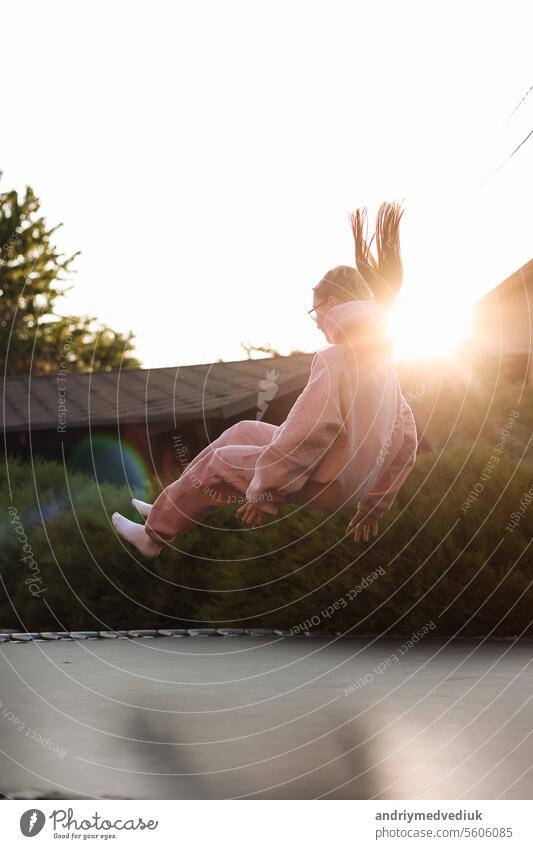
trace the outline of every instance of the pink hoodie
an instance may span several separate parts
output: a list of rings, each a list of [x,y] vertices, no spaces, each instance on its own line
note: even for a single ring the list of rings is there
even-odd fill
[[[402,395],[385,323],[386,308],[374,299],[343,302],[330,309],[323,320],[330,346],[317,351],[313,359],[308,383],[292,407],[286,420],[277,430],[271,442],[260,454],[255,465],[255,473],[246,492],[247,501],[257,501],[261,510],[275,514],[284,501],[320,508],[337,509],[347,505],[356,505],[367,513],[378,517],[390,507],[401,485],[414,465],[418,446],[416,426],[410,406]]]

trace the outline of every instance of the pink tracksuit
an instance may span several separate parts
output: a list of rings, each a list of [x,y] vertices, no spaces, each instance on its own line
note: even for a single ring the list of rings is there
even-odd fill
[[[353,504],[373,516],[379,516],[390,507],[401,485],[414,465],[417,448],[417,431],[411,408],[403,396],[392,357],[392,347],[387,335],[385,308],[373,299],[348,301],[330,308],[324,319],[327,339],[332,344],[318,351],[313,358],[309,380],[282,425],[277,426],[258,420],[244,420],[230,427],[193,459],[175,482],[162,491],[154,503],[145,524],[148,535],[157,543],[169,541],[224,504],[252,502],[265,512],[275,515],[283,502],[334,510]]]

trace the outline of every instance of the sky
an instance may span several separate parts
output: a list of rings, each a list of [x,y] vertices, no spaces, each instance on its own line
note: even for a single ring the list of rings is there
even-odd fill
[[[72,289],[56,305],[61,314],[91,315],[121,332],[134,331],[137,354],[146,368],[245,359],[241,342],[272,346],[285,355],[294,349],[313,351],[328,344],[306,313],[312,305],[312,287],[336,264],[355,264],[348,212],[366,205],[371,224],[382,201],[400,201],[405,210],[401,226],[404,281],[395,324],[399,353],[428,355],[435,343],[454,336],[475,300],[533,257],[530,214],[533,137],[512,157],[507,158],[533,128],[533,91],[522,100],[533,83],[529,3],[317,2],[101,2],[27,2],[2,5],[3,122],[0,190],[34,188],[49,226],[64,222],[55,239],[65,255],[80,249]]]

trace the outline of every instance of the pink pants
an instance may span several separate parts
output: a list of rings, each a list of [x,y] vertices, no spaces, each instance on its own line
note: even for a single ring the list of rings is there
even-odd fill
[[[278,427],[258,420],[243,420],[230,427],[198,454],[186,467],[178,480],[166,487],[159,495],[152,506],[144,527],[151,539],[159,544],[172,541],[176,535],[181,534],[213,511],[229,503],[235,503],[236,508],[246,502],[245,494],[254,474],[256,460],[265,446],[270,443]]]

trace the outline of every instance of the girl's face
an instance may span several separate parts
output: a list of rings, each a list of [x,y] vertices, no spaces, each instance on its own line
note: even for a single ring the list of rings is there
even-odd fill
[[[316,323],[318,328],[327,336],[326,330],[324,326],[324,318],[331,308],[340,302],[336,297],[331,295],[326,298],[321,297],[314,293],[313,298],[313,307],[311,311],[311,316]]]

